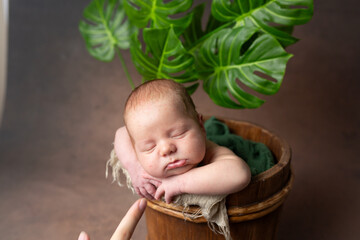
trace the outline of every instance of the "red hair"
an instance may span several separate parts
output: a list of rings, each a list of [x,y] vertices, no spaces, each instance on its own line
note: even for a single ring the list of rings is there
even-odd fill
[[[134,110],[138,106],[151,100],[157,100],[165,98],[171,98],[178,104],[182,107],[183,111],[187,114],[192,118],[197,121],[198,114],[196,110],[195,106],[190,96],[187,92],[186,88],[182,85],[172,80],[154,80],[146,82],[140,85],[133,90],[127,99],[125,104],[124,117],[124,121],[126,125],[126,116],[129,110]]]

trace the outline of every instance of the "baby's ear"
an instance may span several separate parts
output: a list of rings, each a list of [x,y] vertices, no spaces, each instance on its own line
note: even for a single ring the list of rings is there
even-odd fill
[[[198,120],[201,127],[205,132],[204,124],[204,120],[203,115],[198,113]]]

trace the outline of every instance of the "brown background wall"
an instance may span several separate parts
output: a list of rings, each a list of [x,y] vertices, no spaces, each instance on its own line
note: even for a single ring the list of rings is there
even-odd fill
[[[0,132],[0,229],[1,239],[76,239],[81,230],[89,231],[93,239],[109,238],[126,210],[136,198],[128,190],[120,188],[104,178],[105,164],[112,146],[114,132],[122,123],[122,106],[130,90],[118,60],[108,64],[98,62],[89,56],[77,28],[84,7],[88,4],[89,0],[69,1],[11,0],[10,7],[8,82],[7,95],[3,123]],[[286,203],[282,216],[278,235],[280,239],[358,239],[360,232],[359,224],[360,200],[359,126],[360,122],[359,109],[359,33],[358,28],[360,21],[358,13],[359,5],[355,0],[339,1],[330,0],[315,2],[315,14],[311,22],[296,29],[294,34],[302,40],[288,50],[296,56],[290,60],[283,85],[278,94],[272,97],[260,108],[255,110],[226,110],[214,105],[203,92],[199,91],[193,96],[200,112],[240,120],[247,120],[261,125],[286,139],[293,148],[293,166],[296,176],[294,187]],[[145,224],[143,219],[135,232],[134,239],[145,239]],[[129,61],[129,66],[133,76],[138,76]],[[125,53],[125,59],[130,60],[129,54]]]

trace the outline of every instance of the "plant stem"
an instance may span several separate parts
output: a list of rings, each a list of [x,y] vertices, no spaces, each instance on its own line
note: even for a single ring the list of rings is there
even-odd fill
[[[130,84],[131,88],[134,89],[135,87],[135,86],[131,77],[129,73],[123,57],[119,49],[120,48],[116,48],[117,53],[120,59],[120,61],[122,65],[122,67]]]

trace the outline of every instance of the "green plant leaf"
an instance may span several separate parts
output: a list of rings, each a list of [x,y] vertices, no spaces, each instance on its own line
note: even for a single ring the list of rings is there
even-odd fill
[[[189,48],[201,38],[204,34],[205,33],[202,28],[202,18],[205,6],[204,4],[199,4],[201,5],[196,6],[193,11],[193,15],[192,20],[187,29],[183,32],[184,42],[184,47]]]
[[[79,24],[79,29],[85,41],[88,52],[97,59],[103,61],[110,61],[114,58],[116,47],[123,49],[128,49],[130,45],[130,37],[132,33],[136,31],[135,27],[130,25],[129,21],[125,20],[125,12],[120,0],[93,0],[84,10],[83,15],[86,21],[81,20]]]
[[[133,61],[139,73],[143,76],[145,81],[156,79],[174,79],[175,81],[183,83],[197,80],[197,75],[194,69],[194,60],[192,55],[188,54],[184,47],[172,28],[164,29],[148,29],[143,30],[143,37],[148,51],[145,54],[142,50],[141,44],[137,37],[134,34],[132,44],[130,48]]]
[[[126,0],[124,4],[126,12],[132,23],[134,23],[137,27],[142,28],[147,27],[149,23],[151,28],[168,28],[172,25],[178,36],[191,22],[192,14],[189,14],[182,17],[174,18],[170,16],[182,13],[188,10],[192,5],[193,0],[174,0],[166,2],[165,4],[163,0]]]
[[[215,18],[223,22],[234,22],[236,23],[235,27],[242,26],[254,26],[271,35],[277,39],[284,46],[288,46],[298,41],[289,32],[289,27],[296,25],[304,24],[310,20],[313,14],[313,0],[273,0],[255,1],[239,0],[235,1],[227,0],[213,0],[212,8],[211,11]],[[282,31],[282,27],[286,27],[287,31]]]
[[[182,35],[184,39],[184,46],[188,49],[189,49],[196,45],[201,39],[203,37],[208,33],[212,34],[211,31],[214,30],[223,24],[217,20],[211,15],[209,17],[205,30],[202,29],[202,20],[205,7],[205,3],[201,4],[200,4],[194,8],[192,12],[193,14],[192,20],[188,27],[185,30]]]
[[[215,103],[221,106],[231,108],[256,108],[262,105],[264,101],[255,96],[244,91],[241,87],[237,80],[248,87],[260,93],[270,95],[277,92],[282,82],[287,62],[292,55],[286,53],[282,46],[270,34],[259,34],[258,29],[253,27],[240,27],[232,29],[225,29],[221,30],[204,42],[197,57],[197,68],[201,73],[201,77],[204,81],[203,85],[204,89]]]
[[[186,88],[186,89],[189,95],[192,95],[197,89],[199,85],[199,83],[196,83],[192,85],[187,87]]]

